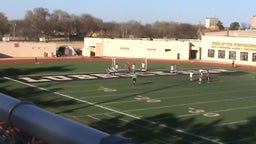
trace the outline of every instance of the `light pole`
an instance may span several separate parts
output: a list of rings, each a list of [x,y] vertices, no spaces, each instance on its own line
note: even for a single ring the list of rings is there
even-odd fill
[[[16,33],[16,24],[15,22],[13,30],[13,35],[15,39]]]

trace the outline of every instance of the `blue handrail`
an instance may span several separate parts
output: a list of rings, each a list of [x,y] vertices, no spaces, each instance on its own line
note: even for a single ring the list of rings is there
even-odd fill
[[[115,135],[111,135],[93,128],[61,116],[45,110],[36,106],[33,103],[21,101],[7,95],[0,93],[0,119],[14,127],[15,127],[47,143],[52,144],[135,144],[127,139],[123,137]]]

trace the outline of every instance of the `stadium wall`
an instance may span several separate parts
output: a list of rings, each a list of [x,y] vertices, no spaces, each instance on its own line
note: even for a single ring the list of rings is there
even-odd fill
[[[165,40],[163,39],[159,40],[137,39],[139,40],[125,39],[116,39],[94,38],[85,38],[84,41],[83,56],[93,56],[90,54],[95,53],[94,57],[95,56],[117,57],[138,58],[167,59],[165,60],[200,60],[212,62],[230,63],[234,62],[239,65],[245,65],[256,66],[256,37],[245,37],[223,36],[202,36],[202,40]]]
[[[150,40],[144,39],[146,40],[140,39],[136,40],[126,39],[118,39],[96,38],[85,38],[84,41],[83,55],[86,56],[93,56],[90,54],[95,53],[95,56],[117,57],[136,58],[146,58],[161,59],[178,60],[176,59],[183,60],[189,60],[190,56],[189,57],[190,52],[188,52],[192,49],[192,45],[189,41],[171,40]]]
[[[8,58],[14,57],[18,58],[29,57],[52,57],[56,55],[56,47],[57,47],[56,43],[47,43],[29,42],[0,42],[0,58]]]
[[[237,37],[217,36],[203,36],[202,39],[202,59],[208,61],[212,61],[230,63],[234,60],[236,64],[247,65],[251,65],[255,66],[256,64],[256,38],[250,37]]]

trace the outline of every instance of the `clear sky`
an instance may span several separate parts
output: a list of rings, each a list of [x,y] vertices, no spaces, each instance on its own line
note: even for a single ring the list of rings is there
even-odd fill
[[[250,24],[250,18],[252,15],[256,15],[256,0],[3,0],[0,4],[0,12],[3,12],[9,20],[19,19],[23,19],[25,16],[27,11],[38,7],[47,8],[51,14],[55,10],[60,9],[69,13],[70,14],[80,15],[83,14],[89,14],[97,18],[101,19],[105,22],[126,22],[130,20],[134,20],[143,23],[141,24],[152,23],[158,21],[169,21],[185,23],[196,24],[200,21],[204,24],[206,17],[216,17],[223,22],[224,26],[229,26],[233,22],[238,21],[236,22]]]

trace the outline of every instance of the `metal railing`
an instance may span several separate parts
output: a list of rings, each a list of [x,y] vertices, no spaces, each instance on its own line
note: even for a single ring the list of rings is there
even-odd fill
[[[93,128],[58,115],[38,107],[30,102],[24,102],[4,94],[0,92],[0,120],[8,124],[12,127],[16,128],[23,132],[43,141],[48,144],[134,144],[133,142],[123,137],[116,135],[111,135]]]

